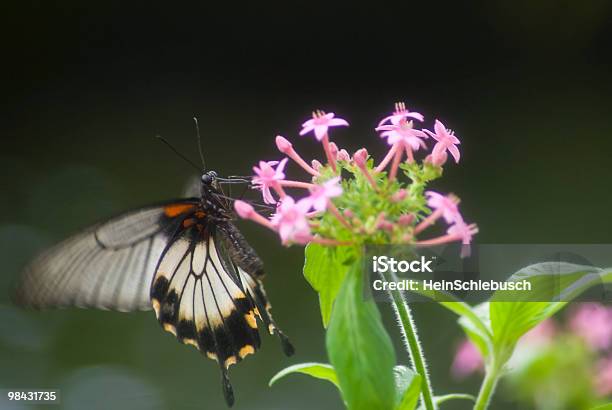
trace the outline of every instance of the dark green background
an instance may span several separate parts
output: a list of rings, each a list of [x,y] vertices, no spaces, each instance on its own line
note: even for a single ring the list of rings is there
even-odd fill
[[[3,3],[3,8],[0,182],[0,289],[0,387],[62,388],[64,409],[169,409],[224,408],[216,365],[160,330],[151,312],[130,314],[72,310],[39,313],[23,312],[9,305],[7,294],[12,280],[35,251],[103,217],[156,200],[178,196],[192,170],[152,137],[160,133],[196,161],[197,155],[191,116],[200,117],[207,166],[223,174],[245,174],[260,159],[279,159],[273,136],[282,132],[306,157],[322,154],[312,138],[298,138],[299,125],[315,107],[335,112],[350,121],[352,128],[333,132],[333,139],[351,152],[365,145],[377,159],[384,154],[385,145],[372,129],[398,99],[426,115],[429,126],[437,116],[462,138],[462,164],[450,166],[435,188],[460,194],[465,217],[481,226],[478,241],[491,243],[610,242],[612,122],[612,88],[610,47],[612,9],[607,1],[524,1],[512,2],[349,3],[318,4],[311,2],[187,3],[145,3],[33,2]],[[298,375],[267,388],[267,381],[278,369],[301,361],[326,361],[316,296],[301,277],[302,249],[283,249],[273,235],[248,224],[242,224],[249,240],[263,257],[268,271],[267,286],[277,321],[297,346],[296,357],[283,358],[276,339],[264,337],[262,351],[231,370],[239,409],[337,409],[342,406],[333,387]],[[415,311],[436,392],[477,391],[478,378],[458,383],[448,377],[452,352],[462,336],[451,315],[439,307],[419,305]],[[388,306],[381,307],[397,345],[399,361],[407,363]],[[501,390],[495,399],[494,409],[520,408]]]

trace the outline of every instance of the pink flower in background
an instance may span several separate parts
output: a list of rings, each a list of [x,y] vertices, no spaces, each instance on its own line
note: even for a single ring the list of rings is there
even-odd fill
[[[478,371],[483,371],[484,367],[484,364],[482,356],[476,346],[470,341],[466,339],[458,346],[451,368],[451,374],[457,379],[462,379]]]
[[[299,134],[302,136],[312,131],[314,131],[315,138],[320,142],[328,132],[329,127],[342,126],[347,126],[349,125],[347,121],[340,118],[336,118],[334,113],[326,113],[319,111],[313,113],[313,118],[307,121],[302,124],[302,129]]]
[[[289,159],[285,158],[279,162],[277,161],[259,161],[259,167],[255,166],[253,168],[256,175],[253,177],[252,182],[254,186],[262,191],[264,202],[268,204],[274,204],[277,203],[271,193],[270,188],[278,190],[281,190],[279,183],[279,181],[285,179],[284,168],[288,160]],[[277,165],[276,169],[272,168]]]
[[[428,135],[421,131],[413,128],[413,122],[411,121],[401,120],[398,124],[382,125],[376,128],[376,131],[381,131],[381,137],[386,138],[389,145],[401,144],[402,146],[416,151],[421,148],[426,148],[426,145],[422,139],[423,138],[428,138]]]
[[[606,358],[600,359],[597,365],[597,370],[595,382],[595,386],[597,391],[599,395],[603,396],[607,396],[612,394],[612,356]]]
[[[530,346],[543,345],[549,344],[551,342],[558,332],[555,322],[551,319],[547,319],[536,326],[521,337],[519,343]]]
[[[572,311],[570,315],[569,324],[570,329],[585,340],[589,346],[596,350],[606,350],[612,347],[612,307],[608,307],[597,303],[583,303]]]
[[[456,145],[460,144],[459,140],[452,131],[447,129],[442,122],[436,119],[434,127],[434,132],[427,130],[422,130],[427,134],[437,141],[437,142],[432,151],[432,163],[440,162],[447,150],[452,155],[456,163],[458,163],[460,158],[460,152]]]
[[[442,213],[442,216],[449,225],[457,221],[464,221],[459,211],[457,199],[452,196],[446,196],[434,191],[427,191],[425,194],[427,198],[427,205],[434,210]]]
[[[378,125],[379,127],[383,125],[387,122],[389,122],[394,125],[399,124],[403,120],[407,118],[413,118],[423,123],[424,119],[423,115],[417,112],[411,112],[406,108],[405,103],[401,102],[395,103],[395,110],[391,115],[384,118],[380,121]]]
[[[311,204],[312,208],[317,211],[324,211],[327,207],[329,199],[335,197],[342,195],[342,188],[339,183],[341,177],[334,177],[327,181],[321,185],[317,185],[311,192],[310,196],[306,198]]]
[[[312,238],[308,221],[307,214],[311,206],[311,202],[306,198],[302,199],[297,202],[290,196],[287,195],[281,200],[276,212],[271,219],[272,225],[277,229],[283,244],[292,243],[296,243],[305,244]]]

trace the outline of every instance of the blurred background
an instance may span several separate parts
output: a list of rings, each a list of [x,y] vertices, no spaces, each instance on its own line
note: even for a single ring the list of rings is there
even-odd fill
[[[462,139],[462,163],[448,166],[436,189],[461,195],[464,215],[481,226],[477,241],[484,243],[609,243],[611,230],[612,56],[610,49],[612,5],[609,1],[523,0],[512,2],[316,2],[185,3],[45,1],[10,2],[2,4],[2,106],[0,162],[0,261],[0,388],[60,388],[63,409],[225,409],[216,365],[161,330],[152,313],[122,313],[74,310],[27,312],[12,306],[7,295],[16,275],[37,251],[81,228],[123,210],[179,195],[193,170],[153,137],[159,133],[197,162],[193,115],[199,116],[207,165],[221,174],[249,174],[255,161],[279,159],[273,136],[284,134],[305,157],[323,156],[312,137],[297,137],[300,125],[314,108],[334,112],[351,122],[351,128],[334,130],[333,139],[351,152],[363,146],[379,159],[387,146],[372,130],[397,100],[424,114],[429,128],[438,117]],[[291,363],[326,360],[317,297],[302,278],[303,249],[281,247],[273,235],[248,224],[240,225],[268,268],[266,285],[277,321],[296,345],[297,355],[287,360],[282,354],[276,339],[264,336],[262,350],[231,370],[238,409],[340,409],[342,403],[333,387],[297,374],[268,388],[269,377]],[[450,363],[462,336],[453,316],[434,305],[418,305],[415,311],[436,392],[477,392],[480,376],[458,381],[449,376]],[[381,306],[402,363],[408,363],[388,306]],[[494,400],[494,409],[526,408],[501,388]],[[465,409],[470,404],[457,402],[445,408]]]

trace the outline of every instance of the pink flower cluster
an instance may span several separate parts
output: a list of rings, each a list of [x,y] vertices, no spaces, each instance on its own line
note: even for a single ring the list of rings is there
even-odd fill
[[[403,160],[409,163],[415,162],[415,152],[427,148],[426,140],[430,138],[436,141],[431,152],[423,161],[441,167],[448,158],[448,152],[457,163],[460,158],[458,138],[437,119],[433,131],[414,128],[414,121],[423,122],[423,114],[409,111],[403,103],[397,103],[392,114],[380,121],[376,129],[391,147],[381,162],[375,167],[368,167],[369,152],[364,148],[357,150],[352,156],[344,149],[340,149],[329,137],[330,128],[349,126],[348,122],[332,113],[313,111],[312,118],[302,123],[301,136],[311,133],[321,143],[326,159],[326,165],[314,159],[309,163],[298,154],[290,141],[282,136],[276,136],[276,146],[286,157],[279,161],[261,161],[253,169],[255,175],[252,180],[253,186],[262,192],[264,202],[276,206],[276,211],[270,218],[266,218],[256,212],[251,205],[243,201],[235,201],[235,210],[241,218],[250,219],[275,231],[279,234],[283,244],[316,242],[331,245],[347,244],[312,233],[316,225],[315,218],[325,211],[330,212],[348,231],[357,231],[350,217],[354,210],[337,208],[332,199],[342,195],[343,189],[338,165],[353,166],[361,172],[375,192],[380,192],[379,182],[381,174],[390,166],[388,179],[392,181],[396,178],[399,166]],[[458,209],[459,199],[453,195],[447,196],[429,190],[427,194],[427,202],[432,211],[430,215],[424,218],[418,215],[407,214],[390,221],[384,214],[378,215],[377,227],[391,232],[395,229],[414,228],[405,237],[406,241],[422,246],[428,246],[460,241],[465,245],[471,244],[472,236],[478,231],[476,225],[465,223]],[[419,241],[414,237],[440,218],[444,218],[448,225],[447,234],[436,238]],[[287,180],[284,172],[289,158],[310,175],[312,182]],[[289,188],[305,189],[309,195],[297,200],[285,191]],[[387,198],[391,201],[403,201],[408,193],[404,188]],[[320,178],[323,166],[328,166],[335,176],[325,181]]]
[[[602,354],[594,371],[596,392],[602,396],[612,394],[612,307],[606,306],[596,303],[582,303],[569,312],[568,329],[574,335],[582,339],[593,352]],[[457,348],[451,370],[451,374],[458,379],[462,379],[476,372],[482,372],[484,368],[484,362],[480,353],[474,344],[466,338]],[[530,350],[537,346],[544,346],[553,342],[560,331],[552,320],[548,319],[537,326],[522,337],[517,347],[517,351],[521,349]]]

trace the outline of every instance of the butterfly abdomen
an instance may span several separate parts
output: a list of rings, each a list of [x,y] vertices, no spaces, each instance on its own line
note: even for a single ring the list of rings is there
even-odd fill
[[[256,252],[250,245],[239,230],[230,222],[226,222],[218,225],[219,237],[227,249],[233,262],[245,271],[259,277],[263,276],[263,262]]]

